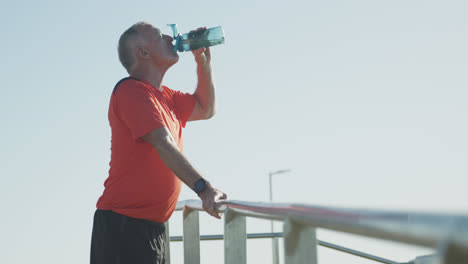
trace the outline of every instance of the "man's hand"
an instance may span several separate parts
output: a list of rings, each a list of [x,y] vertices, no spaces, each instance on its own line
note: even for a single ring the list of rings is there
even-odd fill
[[[211,56],[210,49],[209,47],[205,48],[202,48],[195,50],[192,51],[193,54],[195,59],[196,63],[200,65],[205,65],[210,64],[211,60]],[[201,27],[196,30],[200,30],[207,29],[206,27]]]
[[[227,195],[221,191],[214,188],[213,188],[209,183],[207,187],[199,196],[202,201],[203,205],[203,209],[209,214],[216,218],[221,219],[220,213],[216,213],[219,206],[215,204],[221,200],[223,200],[227,199]]]

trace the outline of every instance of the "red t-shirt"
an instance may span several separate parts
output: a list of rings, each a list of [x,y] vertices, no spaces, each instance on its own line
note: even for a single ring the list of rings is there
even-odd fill
[[[110,100],[108,116],[112,133],[111,148],[111,157],[109,175],[104,184],[105,189],[97,204],[98,209],[109,210],[132,217],[162,223],[168,220],[175,208],[181,188],[181,181],[162,161],[154,147],[140,138],[153,130],[162,127],[168,128],[181,152],[183,152],[183,140],[182,131],[195,106],[196,99],[194,95],[172,90],[164,86],[162,92],[144,80],[139,81],[130,79],[122,82],[116,89]]]

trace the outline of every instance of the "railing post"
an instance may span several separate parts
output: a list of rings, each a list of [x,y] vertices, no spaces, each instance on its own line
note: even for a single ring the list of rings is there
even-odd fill
[[[279,241],[278,237],[275,236],[272,240],[272,252],[273,264],[279,264]]]
[[[165,262],[166,264],[170,264],[170,240],[169,225],[169,221],[167,221],[164,223],[165,227],[165,243],[166,241],[165,250]]]
[[[453,264],[466,263],[468,259],[468,250],[465,248],[460,247],[455,244],[451,240],[447,240],[445,241],[439,245],[437,254],[433,258],[439,262],[433,261],[433,263]]]
[[[225,223],[224,226],[224,232],[225,264],[246,264],[246,242],[247,238],[246,229],[246,217],[242,215],[236,213],[231,210],[227,209],[224,214]]]
[[[183,236],[184,258],[184,264],[200,264],[200,243],[199,220],[199,212],[186,207],[183,210]]]
[[[287,218],[284,224],[284,240],[285,264],[317,264],[317,242],[315,228],[297,223]]]

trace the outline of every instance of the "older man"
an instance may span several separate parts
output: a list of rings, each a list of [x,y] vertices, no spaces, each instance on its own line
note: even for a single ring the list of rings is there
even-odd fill
[[[179,60],[178,54],[173,51],[172,38],[162,34],[160,30],[147,23],[141,22],[130,27],[120,37],[118,51],[120,60],[130,76],[119,81],[112,92],[108,116],[112,132],[110,169],[103,194],[98,201],[94,221],[91,248],[91,264],[111,263],[115,264],[164,263],[165,241],[164,222],[168,220],[175,208],[181,188],[181,181],[195,191],[203,202],[204,209],[212,216],[220,218],[216,211],[216,201],[227,198],[224,193],[212,187],[194,168],[183,154],[183,142],[182,129],[188,121],[211,119],[215,112],[215,89],[211,71],[211,56],[209,47],[192,51],[197,65],[198,84],[194,95],[172,90],[162,84],[163,78],[167,70]]]

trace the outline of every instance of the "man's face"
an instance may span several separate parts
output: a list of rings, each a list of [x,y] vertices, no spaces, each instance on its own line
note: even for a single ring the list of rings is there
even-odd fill
[[[171,66],[177,62],[179,58],[178,54],[174,50],[172,43],[173,38],[167,35],[162,34],[160,30],[151,25],[147,24],[140,29],[141,34],[144,40],[144,46],[147,51],[154,62],[158,65]]]

